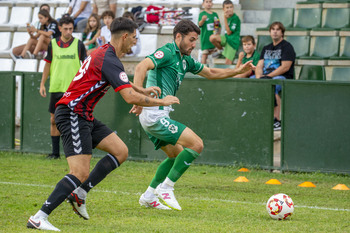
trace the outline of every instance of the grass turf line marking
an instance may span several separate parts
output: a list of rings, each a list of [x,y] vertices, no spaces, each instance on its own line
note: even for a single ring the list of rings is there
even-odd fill
[[[214,201],[231,203],[244,204],[252,204],[257,205],[255,204],[263,205],[267,205],[264,203],[258,203],[242,201],[228,200],[223,199],[205,198],[188,198],[184,197],[184,199],[191,199],[191,200],[195,199],[201,201]],[[53,188],[56,187],[52,185],[36,184],[30,184],[11,182],[4,182],[0,181],[0,184],[15,185],[21,186],[42,187],[49,188]],[[300,208],[317,209],[321,210],[340,211],[345,211],[350,212],[350,209],[329,208],[323,207],[313,206],[295,205],[295,207]],[[99,189],[92,189],[93,192],[99,192],[119,194],[132,195],[136,195],[138,196],[142,194],[140,193],[132,193],[120,191],[116,191]]]

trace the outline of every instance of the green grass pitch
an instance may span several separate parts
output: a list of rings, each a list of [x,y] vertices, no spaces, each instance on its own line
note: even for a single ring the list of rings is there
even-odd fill
[[[63,202],[49,217],[50,222],[64,232],[192,232],[294,232],[350,232],[350,191],[338,191],[331,188],[338,184],[344,184],[350,187],[350,177],[346,175],[340,175],[316,173],[287,173],[281,174],[252,169],[249,173],[238,172],[239,167],[228,167],[193,165],[177,183],[175,187],[175,194],[183,211],[164,211],[140,207],[138,200],[141,193],[145,191],[159,163],[155,162],[144,162],[126,161],[121,167],[117,169],[89,193],[87,200],[87,209],[91,219],[86,221],[74,214],[69,204]],[[11,152],[0,152],[0,232],[36,232],[26,228],[26,223],[29,217],[37,212],[56,184],[68,171],[68,166],[65,159],[55,160],[47,160],[44,155],[15,153]],[[276,221],[271,219],[266,212],[265,205],[270,196],[276,193],[286,193],[292,198],[296,206],[291,221]],[[302,188],[297,185],[305,181],[312,181],[317,188]],[[249,183],[237,183],[232,181],[239,176],[244,176],[249,179]],[[283,185],[266,185],[265,182],[273,178],[279,180]],[[96,163],[99,158],[92,158],[92,168]]]

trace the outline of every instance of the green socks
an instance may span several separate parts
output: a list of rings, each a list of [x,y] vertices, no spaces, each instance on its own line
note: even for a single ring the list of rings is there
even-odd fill
[[[199,153],[191,149],[187,148],[186,148],[180,153],[179,153],[175,160],[174,164],[169,173],[167,177],[172,181],[175,182],[182,176],[184,172],[188,169],[192,162],[193,161],[199,156]]]
[[[154,189],[161,183],[162,183],[167,176],[173,165],[175,160],[175,158],[166,158],[158,167],[156,173],[152,181],[151,182],[150,187],[154,188]]]

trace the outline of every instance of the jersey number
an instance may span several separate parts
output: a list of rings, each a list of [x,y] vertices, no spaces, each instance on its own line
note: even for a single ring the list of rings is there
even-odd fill
[[[89,67],[91,60],[91,56],[87,57],[89,58],[86,58],[83,64],[80,68],[77,75],[74,77],[73,81],[77,81],[77,80],[81,79],[86,72]]]

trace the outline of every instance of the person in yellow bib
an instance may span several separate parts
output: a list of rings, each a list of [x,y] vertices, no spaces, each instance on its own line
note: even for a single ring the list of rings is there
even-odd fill
[[[67,16],[61,18],[59,22],[59,29],[61,33],[60,37],[52,39],[48,47],[47,55],[44,60],[46,61],[43,72],[40,87],[40,94],[42,97],[46,97],[46,92],[45,83],[50,75],[50,88],[49,86],[50,100],[49,108],[50,116],[50,131],[52,142],[52,153],[47,156],[51,159],[56,159],[60,158],[60,148],[59,144],[60,140],[60,134],[56,126],[54,118],[55,104],[60,100],[64,93],[68,88],[72,80],[78,71],[82,63],[86,57],[86,51],[83,42],[72,36],[74,25],[74,21],[72,17]]]

